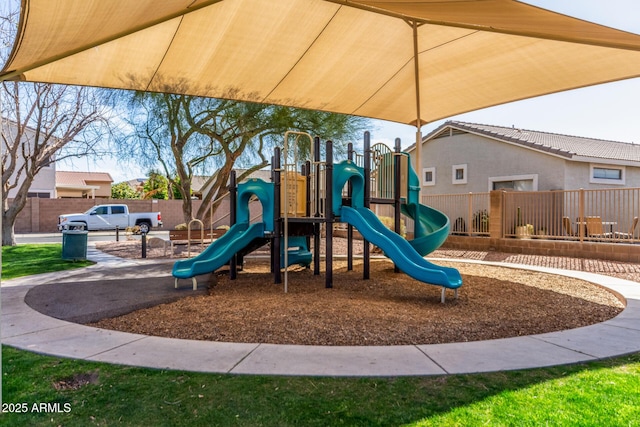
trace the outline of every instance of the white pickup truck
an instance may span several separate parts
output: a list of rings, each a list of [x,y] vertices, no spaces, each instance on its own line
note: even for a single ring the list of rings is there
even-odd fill
[[[62,231],[69,222],[85,224],[85,229],[90,231],[95,230],[112,230],[118,227],[124,231],[127,227],[140,226],[140,233],[147,233],[153,227],[162,227],[161,212],[129,213],[127,205],[108,204],[110,205],[99,205],[95,206],[83,213],[59,215],[58,230]]]

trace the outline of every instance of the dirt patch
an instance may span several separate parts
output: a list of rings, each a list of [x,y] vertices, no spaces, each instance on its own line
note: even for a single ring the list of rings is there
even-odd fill
[[[92,384],[98,384],[99,376],[97,372],[92,372],[90,373],[82,373],[78,374],[55,381],[53,384],[54,389],[59,391],[70,390],[77,390],[87,385]]]
[[[288,272],[288,293],[283,292],[283,285],[275,285],[264,261],[249,260],[236,280],[231,282],[227,273],[198,278],[200,283],[211,282],[208,295],[191,297],[90,324],[97,327],[164,337],[231,342],[319,345],[388,345],[441,343],[483,340],[535,334],[580,327],[610,319],[622,310],[623,304],[611,293],[599,287],[580,280],[522,270],[473,264],[446,263],[461,270],[464,283],[457,300],[453,298],[453,291],[448,291],[446,304],[440,303],[440,287],[425,284],[393,270],[393,264],[383,259],[371,262],[371,280],[362,280],[362,267],[358,261],[353,271],[347,271],[345,261],[334,261],[333,289],[325,289],[325,274],[317,276],[311,270],[299,267]]]

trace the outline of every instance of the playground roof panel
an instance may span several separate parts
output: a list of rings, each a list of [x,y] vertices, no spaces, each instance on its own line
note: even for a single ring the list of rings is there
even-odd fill
[[[426,123],[456,114],[511,101],[640,75],[640,36],[571,18],[513,0],[442,1],[372,0],[138,0],[134,2],[127,0],[23,0],[19,33],[11,56],[0,74],[0,78],[180,93],[269,103],[371,117],[405,123]]]

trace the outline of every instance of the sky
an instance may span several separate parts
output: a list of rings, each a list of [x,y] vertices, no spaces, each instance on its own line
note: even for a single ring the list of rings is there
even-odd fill
[[[454,120],[492,125],[511,126],[524,129],[634,143],[640,143],[640,78],[637,78],[524,100],[450,117],[444,120],[434,122],[422,127],[422,136],[426,135],[447,120]],[[640,34],[640,20],[638,16],[640,5],[637,0],[526,0],[527,3],[614,28]],[[142,177],[145,172],[132,165],[124,170],[113,160],[94,161],[89,158],[59,165],[58,170],[70,170],[100,172],[109,172],[115,182]],[[403,149],[415,143],[416,127],[377,120],[371,120],[372,142],[381,142],[393,146],[395,138],[400,138]]]

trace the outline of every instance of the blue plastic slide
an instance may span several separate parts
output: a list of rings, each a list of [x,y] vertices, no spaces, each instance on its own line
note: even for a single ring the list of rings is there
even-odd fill
[[[419,203],[420,182],[410,163],[408,161],[408,199],[401,205],[402,213],[413,219],[416,225],[414,239],[409,242],[421,256],[427,255],[441,246],[448,237],[450,224],[449,219],[445,214],[433,208]],[[350,161],[345,161],[334,165],[334,189],[333,208],[335,215],[341,216],[342,204],[342,190],[347,181],[351,181],[353,190],[352,207],[357,208],[364,206],[364,170]]]
[[[223,266],[239,251],[248,245],[255,239],[264,237],[264,223],[249,224],[248,222],[235,223],[223,236],[216,240],[201,253],[193,258],[178,261],[174,264],[172,272],[173,276],[178,279],[192,278],[195,276],[212,272]]]
[[[462,284],[462,278],[457,269],[438,266],[424,259],[407,240],[387,228],[372,211],[364,207],[354,208],[342,206],[341,213],[341,220],[352,225],[370,242],[377,246],[406,274],[420,281],[453,289],[459,288]]]
[[[410,161],[407,160],[408,168],[408,196],[405,204],[401,205],[402,213],[413,219],[415,222],[414,239],[409,242],[420,255],[425,256],[437,249],[444,243],[448,236],[450,228],[450,224],[448,216],[441,212],[433,208],[419,203],[420,199],[420,181],[412,166]]]
[[[416,224],[414,239],[408,241],[421,256],[427,255],[439,248],[445,241],[448,237],[450,224],[449,219],[444,213],[428,206],[417,203],[401,204],[402,213],[413,219]]]
[[[307,247],[306,237],[302,236],[290,236],[288,240],[287,261],[289,266],[294,265],[298,265],[307,267],[312,263],[312,254]],[[281,268],[284,268],[284,245],[281,248]]]

